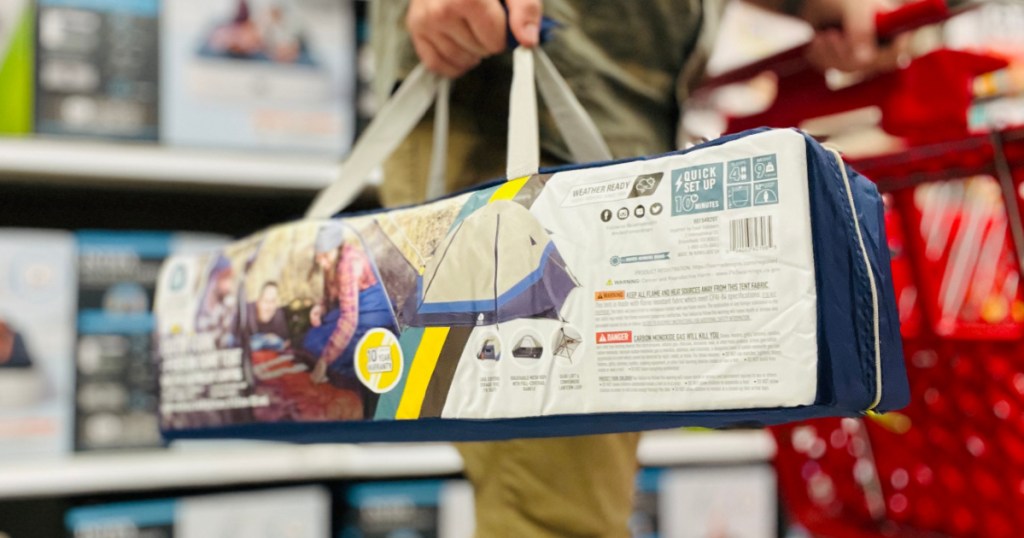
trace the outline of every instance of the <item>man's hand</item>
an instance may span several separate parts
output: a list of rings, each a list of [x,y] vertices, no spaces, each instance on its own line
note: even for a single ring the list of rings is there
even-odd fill
[[[319,358],[310,374],[311,381],[315,384],[321,384],[328,381],[327,370],[328,365],[325,359]]]
[[[476,66],[484,58],[502,52],[506,46],[506,25],[510,26],[513,34],[520,44],[527,47],[537,46],[539,39],[539,30],[542,11],[542,0],[505,0],[508,7],[508,18],[498,0],[411,0],[406,21],[417,55],[429,70],[449,78],[457,78]]]
[[[807,53],[808,58],[819,70],[836,69],[848,72],[875,71],[892,69],[898,65],[899,57],[906,49],[907,42],[906,35],[896,39],[892,45],[882,49],[878,48],[875,30],[875,16],[877,12],[890,9],[892,4],[884,0],[805,0],[803,8],[796,14],[808,22],[818,30]]]

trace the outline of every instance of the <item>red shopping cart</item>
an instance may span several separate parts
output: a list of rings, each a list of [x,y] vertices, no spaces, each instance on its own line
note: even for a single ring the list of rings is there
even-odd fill
[[[802,50],[795,49],[710,80],[708,88],[745,80],[768,70],[778,78],[778,98],[766,111],[743,118],[728,118],[730,132],[760,125],[791,126],[807,119],[873,106],[881,110],[880,128],[901,141],[899,152],[853,161],[854,166],[886,192],[886,225],[913,401],[904,411],[859,419],[827,419],[771,428],[779,446],[776,460],[782,497],[792,518],[815,536],[842,538],[886,536],[955,536],[1024,537],[1024,449],[1024,288],[1020,276],[1024,258],[1024,231],[1021,208],[1024,197],[1024,128],[980,132],[969,120],[977,76],[1006,67],[1007,61],[996,56],[941,49],[921,57],[903,69],[833,91],[801,58]],[[928,0],[878,18],[882,38],[951,16],[944,2]]]

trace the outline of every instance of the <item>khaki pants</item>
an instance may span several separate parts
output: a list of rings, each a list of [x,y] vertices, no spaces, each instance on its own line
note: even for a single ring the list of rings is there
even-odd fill
[[[632,509],[637,462],[636,455],[639,433],[457,444],[465,463],[466,473],[475,490],[477,538],[629,537],[627,525]],[[481,181],[504,176],[505,153],[505,135],[504,129],[489,126],[453,107],[446,182],[449,191],[463,189]],[[381,193],[384,204],[391,207],[422,202],[426,191],[426,176],[431,148],[432,124],[425,120],[400,147],[385,166],[385,181]]]

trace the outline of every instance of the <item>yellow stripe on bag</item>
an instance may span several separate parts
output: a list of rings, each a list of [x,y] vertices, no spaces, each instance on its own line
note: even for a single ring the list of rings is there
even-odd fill
[[[500,200],[510,200],[516,196],[530,178],[532,176],[526,176],[521,178],[507,181],[500,187],[496,190],[489,200],[489,203]]]
[[[400,420],[418,419],[426,392],[445,341],[450,329],[446,327],[428,327],[424,331],[419,347],[413,360],[406,382],[404,391],[396,412],[395,419]]]

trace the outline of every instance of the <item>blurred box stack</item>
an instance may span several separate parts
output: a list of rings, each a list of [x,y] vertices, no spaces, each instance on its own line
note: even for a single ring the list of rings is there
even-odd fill
[[[34,41],[35,19],[34,6],[32,0],[0,0],[0,93],[3,97],[0,101],[0,134],[5,135],[26,134],[32,130]]]
[[[224,147],[301,152],[340,156],[346,153],[354,135],[355,64],[355,24],[350,3],[331,0],[304,0],[300,2],[283,2],[272,0],[182,0],[164,3],[162,16],[161,75],[163,90],[161,97],[161,138],[166,144],[197,147]]]
[[[73,237],[68,233],[30,230],[2,229],[0,233],[0,458],[7,460],[48,457],[65,454],[71,450],[72,405],[74,382],[73,356],[75,287],[74,261],[75,251]]]
[[[227,239],[194,234],[176,234],[157,232],[86,232],[77,233],[78,265],[78,334],[76,360],[75,449],[81,451],[101,449],[154,447],[161,445],[157,417],[157,377],[151,355],[153,326],[152,302],[158,274],[163,260],[171,254],[215,248]]]
[[[325,488],[310,486],[304,487],[263,490],[226,494],[207,495],[83,506],[68,511],[64,519],[68,536],[79,538],[124,537],[166,538],[243,537],[322,538],[328,536],[330,531],[330,496]]]
[[[158,37],[160,0],[38,0],[36,98],[36,133],[56,135],[81,135],[156,141],[158,133],[159,100]]]

